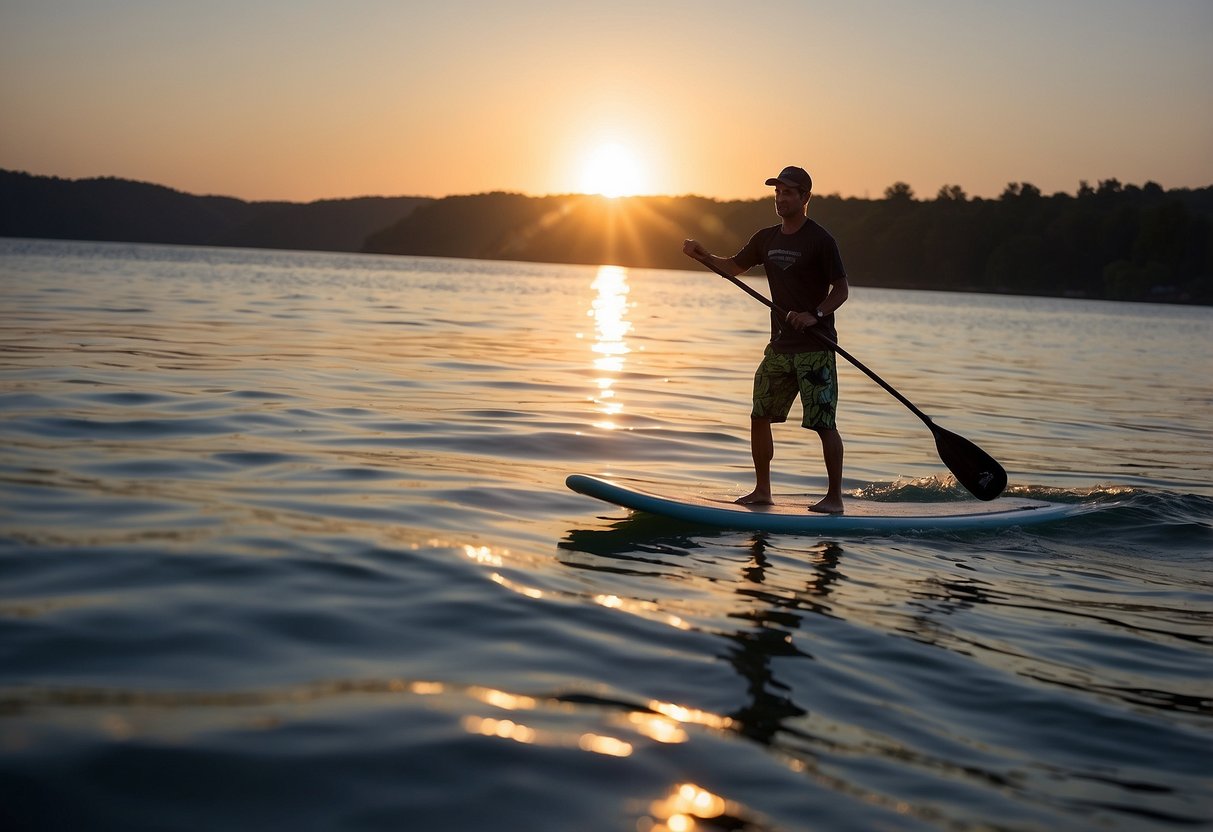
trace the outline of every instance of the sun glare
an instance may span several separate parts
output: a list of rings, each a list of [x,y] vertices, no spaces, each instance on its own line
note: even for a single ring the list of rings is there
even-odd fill
[[[600,194],[610,198],[635,195],[645,189],[644,176],[642,169],[635,157],[625,146],[615,143],[607,143],[598,146],[589,156],[582,170],[580,188],[581,192],[589,194]]]

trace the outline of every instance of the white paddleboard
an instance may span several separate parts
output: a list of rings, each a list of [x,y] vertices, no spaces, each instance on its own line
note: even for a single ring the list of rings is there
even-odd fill
[[[566,478],[566,485],[573,491],[626,508],[701,525],[720,528],[802,534],[831,534],[857,532],[883,532],[991,529],[1040,523],[1065,518],[1082,512],[1082,506],[1047,502],[1023,498],[1005,497],[990,501],[923,502],[883,502],[853,498],[845,498],[846,513],[841,515],[828,515],[809,512],[808,506],[818,501],[815,497],[775,495],[776,505],[744,506],[704,494],[663,496],[590,476],[575,474]]]

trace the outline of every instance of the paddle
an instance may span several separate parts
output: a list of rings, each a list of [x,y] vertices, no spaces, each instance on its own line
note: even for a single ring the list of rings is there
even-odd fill
[[[957,434],[937,426],[930,418],[898,391],[826,335],[816,332],[813,326],[805,330],[867,375],[915,414],[932,432],[940,459],[954,475],[958,482],[980,500],[987,501],[997,498],[1007,485],[1007,473],[996,460],[974,443]],[[710,261],[698,260],[703,264],[773,310],[780,319],[786,320],[787,312],[750,286],[723,271]]]

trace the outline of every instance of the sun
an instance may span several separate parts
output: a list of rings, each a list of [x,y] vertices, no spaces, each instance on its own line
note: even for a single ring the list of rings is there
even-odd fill
[[[581,172],[580,191],[589,194],[599,194],[611,198],[635,195],[645,190],[645,180],[644,173],[634,154],[626,146],[616,143],[604,143],[599,145],[589,154]]]

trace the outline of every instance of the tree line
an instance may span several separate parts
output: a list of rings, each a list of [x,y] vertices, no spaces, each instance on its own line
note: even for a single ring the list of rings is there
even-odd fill
[[[851,280],[858,285],[903,288],[1067,296],[1142,301],[1213,304],[1213,188],[1166,191],[1153,182],[1140,187],[1109,179],[1092,186],[1083,181],[1075,194],[1045,194],[1029,183],[1010,183],[998,199],[969,198],[959,185],[943,186],[932,199],[918,200],[908,183],[893,183],[879,200],[814,195],[808,213],[837,237]],[[420,207],[407,218],[367,238],[367,252],[673,268],[698,268],[679,251],[683,237],[694,237],[718,254],[736,253],[754,230],[777,222],[770,199],[722,202],[696,197],[638,197],[613,199],[575,195],[536,198],[517,194],[495,193],[443,199]]]
[[[582,195],[532,196],[500,192],[442,198],[378,197],[308,203],[250,202],[224,197],[189,195],[160,186],[117,179],[68,180],[0,170],[0,236],[303,249],[659,268],[700,268],[681,254],[681,240],[693,236],[719,255],[737,252],[754,230],[777,222],[771,198],[722,202],[698,196],[608,198]],[[996,199],[970,198],[959,185],[944,185],[932,198],[920,199],[906,182],[893,183],[879,199],[813,196],[808,213],[837,237],[852,283],[880,287],[1050,295],[1126,300],[1213,304],[1213,188],[1165,190],[1153,182],[1138,187],[1110,179],[1091,185],[1082,181],[1075,193],[1045,194],[1031,183],[1010,183]]]
[[[276,201],[247,201],[223,196],[196,196],[158,185],[110,177],[72,180],[0,169],[0,236],[214,246],[359,252],[369,234],[397,220],[428,199],[407,197],[372,197],[299,203]]]
[[[1140,187],[1109,179],[1092,186],[1083,181],[1074,195],[1058,193],[1047,196],[1030,183],[1010,183],[996,200],[969,199],[959,186],[943,186],[933,199],[919,201],[906,183],[894,183],[879,202],[825,198],[817,207],[819,222],[833,228],[850,263],[862,274],[879,274],[884,284],[910,287],[1089,297],[1125,300],[1213,303],[1213,188],[1166,191],[1153,182]]]

